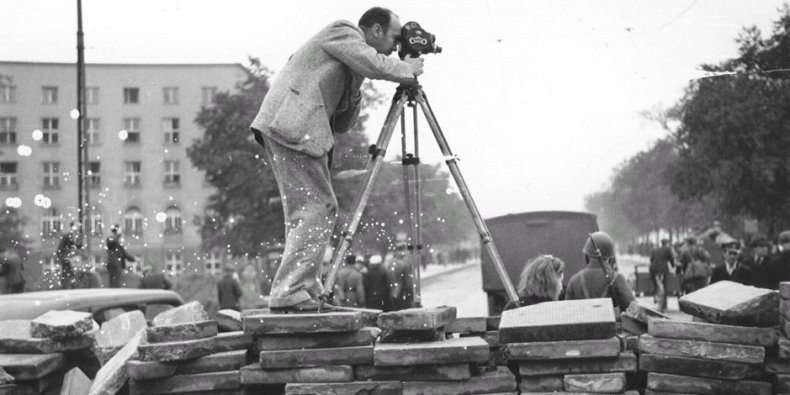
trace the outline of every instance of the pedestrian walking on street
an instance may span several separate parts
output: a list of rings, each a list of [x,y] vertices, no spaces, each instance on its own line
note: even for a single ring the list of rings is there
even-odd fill
[[[218,301],[221,309],[231,309],[240,311],[239,301],[243,293],[238,280],[234,276],[236,270],[233,264],[226,264],[224,268],[224,275],[217,285],[218,297]]]
[[[7,294],[21,293],[24,292],[25,281],[23,273],[23,265],[22,260],[17,251],[13,249],[8,249],[0,252],[0,276],[3,280],[4,285],[2,289],[0,289],[0,293]]]
[[[566,300],[588,299],[595,298],[611,298],[615,307],[619,307],[620,311],[624,311],[635,298],[623,275],[614,270],[615,259],[614,244],[608,234],[601,231],[590,234],[582,250],[584,254],[587,265],[584,269],[577,273],[570,279],[566,293]]]
[[[172,288],[172,284],[165,276],[162,272],[154,272],[151,265],[145,265],[143,272],[143,277],[140,281],[138,288],[143,289],[160,289],[169,290]]]
[[[74,287],[74,271],[69,257],[75,256],[82,247],[80,232],[80,226],[74,222],[70,223],[69,231],[62,236],[55,253],[57,261],[61,269],[60,274],[60,285],[62,289],[70,289]]]
[[[285,246],[280,267],[274,278],[269,306],[273,312],[317,311],[321,305],[318,300],[323,291],[322,284],[317,281],[323,255],[330,238],[337,214],[337,201],[330,178],[331,156],[335,133],[345,133],[357,122],[361,100],[360,88],[365,78],[382,79],[399,83],[415,83],[417,75],[422,73],[423,59],[408,57],[404,60],[388,57],[396,48],[401,26],[398,16],[386,9],[375,7],[364,13],[357,25],[347,21],[335,21],[319,32],[293,54],[274,80],[251,126],[255,140],[263,146],[266,161],[273,171],[281,194],[286,225]],[[324,305],[325,310],[331,310],[331,306]]]
[[[383,266],[382,258],[378,255],[374,255],[369,258],[368,272],[364,276],[365,298],[365,307],[372,309],[387,311],[391,311],[391,304],[388,283],[387,274]]]
[[[339,269],[335,286],[335,299],[340,306],[349,307],[365,307],[365,289],[363,276],[357,266],[358,261],[356,255],[350,255],[345,258],[344,266]]]
[[[412,268],[407,255],[407,246],[405,242],[399,242],[396,247],[392,262],[390,262],[387,272],[390,297],[392,304],[392,310],[396,311],[414,307],[414,281],[412,272]]]
[[[663,313],[667,308],[667,298],[666,291],[668,287],[668,281],[670,269],[675,266],[675,261],[673,252],[671,248],[669,239],[661,239],[661,247],[654,249],[651,253],[649,270],[652,282],[654,286],[654,297],[659,307],[659,311]]]
[[[565,263],[560,259],[551,255],[542,255],[529,260],[520,274],[517,290],[520,306],[516,306],[512,301],[505,306],[505,310],[516,307],[522,307],[548,301],[555,301],[559,299],[563,289],[563,284]]]
[[[109,275],[109,288],[121,288],[122,284],[121,283],[123,270],[126,268],[126,261],[135,262],[136,259],[125,250],[121,243],[121,237],[119,233],[119,225],[115,224],[111,230],[111,235],[106,239],[107,255],[106,267]]]

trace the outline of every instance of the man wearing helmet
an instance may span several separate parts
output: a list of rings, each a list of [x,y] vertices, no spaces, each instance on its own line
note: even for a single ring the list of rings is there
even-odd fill
[[[569,281],[566,293],[566,300],[601,298],[611,298],[615,306],[619,307],[621,311],[625,310],[634,299],[634,295],[628,286],[624,277],[613,269],[615,262],[614,245],[608,234],[599,231],[590,234],[584,246],[583,251],[587,265],[583,270],[575,274]]]

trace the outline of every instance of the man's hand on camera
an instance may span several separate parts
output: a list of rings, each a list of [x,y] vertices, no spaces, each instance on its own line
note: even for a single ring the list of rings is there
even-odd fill
[[[413,75],[416,77],[423,73],[423,65],[424,59],[419,57],[415,58],[411,57],[411,55],[407,55],[404,59],[405,62],[409,64]]]

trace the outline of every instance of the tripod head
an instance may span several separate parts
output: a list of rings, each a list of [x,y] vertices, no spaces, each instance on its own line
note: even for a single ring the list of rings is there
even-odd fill
[[[404,59],[406,56],[417,57],[423,54],[434,53],[442,53],[442,48],[435,44],[436,36],[428,32],[420,26],[417,22],[412,21],[403,25],[399,40],[400,48],[398,52],[400,59]]]

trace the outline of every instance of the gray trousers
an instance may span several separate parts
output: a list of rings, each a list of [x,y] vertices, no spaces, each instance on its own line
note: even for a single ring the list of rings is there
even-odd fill
[[[279,189],[285,217],[285,245],[280,266],[273,279],[269,307],[289,307],[315,298],[322,293],[323,288],[319,276],[325,249],[329,242],[337,214],[337,201],[331,183],[327,160],[327,155],[315,157],[287,148],[270,139],[263,136],[266,158],[274,173]]]

